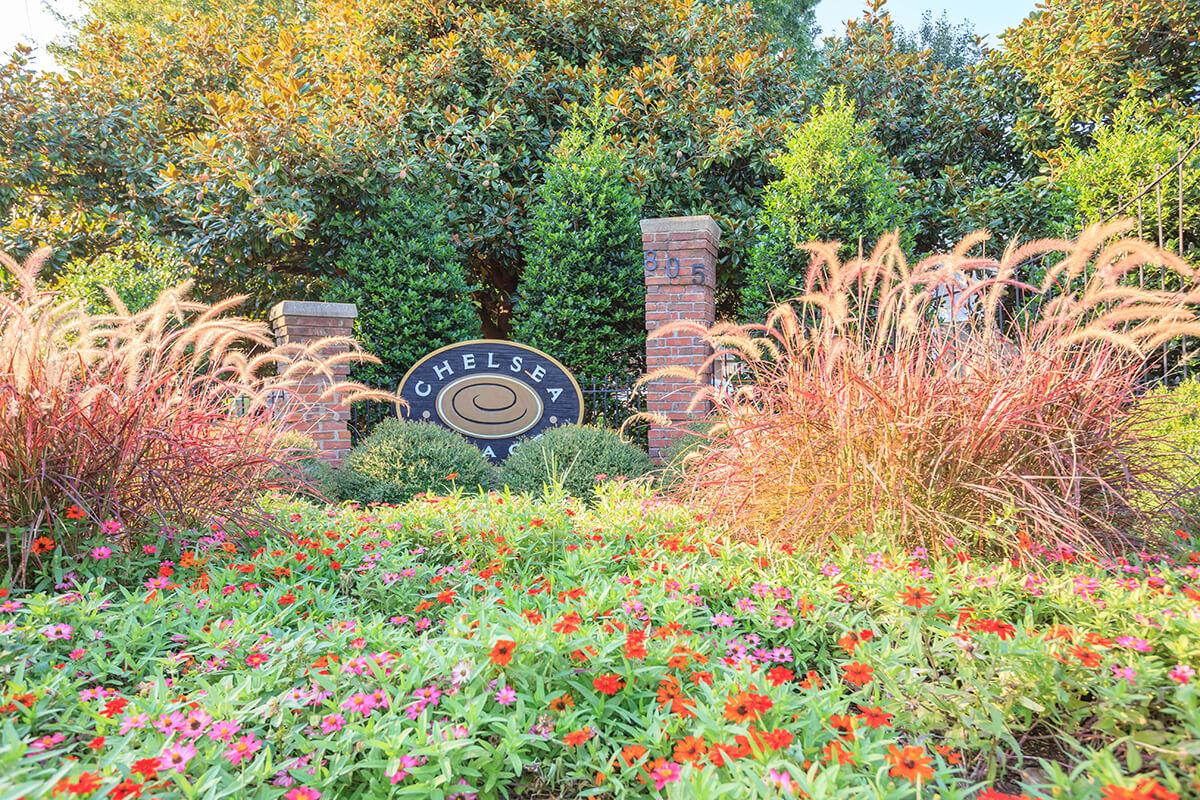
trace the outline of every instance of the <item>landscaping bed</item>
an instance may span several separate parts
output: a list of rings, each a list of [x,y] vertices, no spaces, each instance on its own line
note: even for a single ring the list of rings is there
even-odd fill
[[[37,592],[0,597],[0,797],[551,797],[556,796],[996,798],[1009,794],[1061,798],[1166,798],[1200,796],[1194,767],[1200,754],[1200,556],[1181,533],[1177,554],[1107,562],[1063,551],[1031,553],[1025,562],[976,560],[968,543],[951,543],[938,559],[861,540],[809,555],[724,540],[691,509],[612,480],[591,507],[565,497],[488,494],[424,497],[398,508],[335,507],[272,499],[278,531],[209,530],[120,558],[98,542],[82,567]]]

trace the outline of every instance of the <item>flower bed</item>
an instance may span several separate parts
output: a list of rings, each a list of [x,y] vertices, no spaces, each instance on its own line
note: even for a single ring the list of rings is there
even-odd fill
[[[399,509],[336,509],[279,501],[273,508],[286,531],[234,540],[217,528],[180,556],[118,559],[96,550],[87,577],[56,592],[0,597],[0,797],[196,797],[546,797],[631,794],[676,797],[884,797],[1001,798],[1006,793],[1069,798],[1168,798],[1200,795],[1193,769],[1200,750],[1200,593],[1200,553],[1133,563],[1093,564],[1067,553],[1044,554],[1033,568],[977,561],[962,551],[941,561],[859,545],[808,557],[721,541],[684,507],[659,502],[619,482],[605,488],[596,506],[498,495],[419,500]]]

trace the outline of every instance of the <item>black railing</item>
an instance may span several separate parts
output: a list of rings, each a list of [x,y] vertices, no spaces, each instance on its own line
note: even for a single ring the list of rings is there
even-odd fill
[[[578,378],[584,405],[584,424],[596,425],[619,430],[631,417],[645,411],[645,395],[641,389],[634,390],[634,386],[639,375],[617,378]],[[353,444],[357,444],[368,435],[375,426],[386,419],[396,416],[397,412],[394,403],[375,401],[363,401],[352,405],[349,425]],[[646,442],[647,429],[645,424],[635,422],[626,427],[625,435],[644,446]]]

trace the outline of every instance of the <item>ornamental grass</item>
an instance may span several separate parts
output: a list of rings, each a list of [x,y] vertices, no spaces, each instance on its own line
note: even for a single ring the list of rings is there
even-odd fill
[[[233,297],[211,306],[189,299],[187,283],[165,292],[146,310],[131,313],[112,292],[113,315],[91,315],[77,302],[38,288],[38,275],[50,253],[43,249],[22,264],[0,253],[12,290],[0,298],[0,529],[4,531],[5,571],[17,582],[23,581],[31,561],[73,552],[79,518],[106,525],[113,547],[129,550],[139,543],[139,534],[166,525],[186,525],[218,516],[246,521],[256,495],[277,479],[290,456],[276,441],[284,429],[281,412],[300,400],[295,389],[308,376],[328,379],[327,395],[363,396],[363,387],[332,380],[337,363],[370,358],[343,338],[276,346],[266,324],[231,315],[244,298]]]
[[[697,385],[693,407],[712,406],[710,441],[690,453],[677,491],[747,538],[766,537],[814,549],[859,532],[887,531],[905,544],[939,551],[963,536],[1006,554],[1036,547],[1116,548],[1153,535],[1179,487],[1133,402],[1163,344],[1199,332],[1193,270],[1179,258],[1138,239],[1122,238],[1126,224],[1089,227],[1076,241],[1042,240],[1007,248],[999,259],[971,256],[987,238],[982,232],[963,239],[951,252],[908,263],[895,236],[885,237],[868,256],[842,262],[835,244],[809,243],[811,261],[802,295],[775,308],[763,324],[669,325],[652,335],[663,336],[686,332],[701,336],[714,350],[707,364],[733,365],[726,381]],[[1148,268],[1173,272],[1183,289],[1149,290],[1132,285],[1137,272]],[[700,372],[667,368],[642,379],[700,379]],[[1036,266],[1045,274],[1035,286],[1021,278]]]

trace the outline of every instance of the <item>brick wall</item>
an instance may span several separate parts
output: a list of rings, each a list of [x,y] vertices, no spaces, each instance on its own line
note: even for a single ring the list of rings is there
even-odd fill
[[[307,376],[296,390],[296,397],[285,410],[287,425],[293,429],[311,436],[317,442],[320,456],[336,464],[348,453],[351,443],[349,427],[350,406],[339,398],[321,401],[321,396],[329,386],[329,379],[321,376]],[[354,304],[293,301],[283,301],[271,308],[270,319],[277,344],[305,343],[328,337],[351,336],[357,311]],[[335,383],[348,378],[349,365],[341,365],[333,369]],[[322,355],[329,356],[346,350],[345,345],[327,349]]]
[[[716,263],[721,229],[709,215],[642,220],[641,224],[646,292],[646,328],[649,333],[672,321],[685,320],[711,325],[715,319]],[[651,458],[660,462],[665,450],[679,433],[679,427],[707,412],[705,407],[687,410],[697,385],[683,380],[661,379],[647,384],[647,410],[670,419],[671,426],[651,425],[648,442]],[[676,334],[647,340],[647,370],[652,371],[666,367],[698,369],[712,352],[700,338],[691,335]],[[710,364],[701,377],[706,383],[712,380]]]

